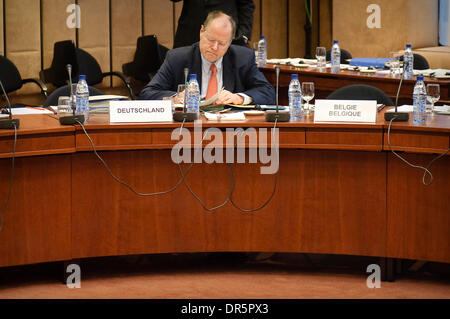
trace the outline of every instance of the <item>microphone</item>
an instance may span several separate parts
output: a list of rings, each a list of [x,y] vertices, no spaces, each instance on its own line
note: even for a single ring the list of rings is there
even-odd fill
[[[185,86],[185,91],[183,103],[183,112],[187,113],[186,112],[186,106],[187,98],[187,94],[188,78],[189,69],[188,68],[184,68],[184,74],[185,82],[184,80]]]
[[[173,115],[173,120],[179,122],[191,122],[195,121],[198,117],[196,113],[187,113],[187,109],[186,105],[187,101],[187,89],[188,77],[189,69],[184,67],[185,91],[183,105],[183,111],[181,112],[175,112]]]
[[[0,129],[10,129],[19,128],[20,123],[20,119],[13,119],[12,116],[12,109],[10,101],[6,92],[3,85],[2,81],[0,79],[0,84],[2,89],[3,95],[4,95],[8,105],[9,117],[6,119],[0,119]]]
[[[402,72],[396,96],[395,105],[395,112],[385,112],[384,117],[386,122],[387,121],[391,121],[393,118],[393,121],[408,121],[409,119],[409,113],[407,112],[398,112],[398,100],[401,87],[403,79],[404,73],[406,71],[406,67],[408,63],[409,62],[403,61],[403,65]]]
[[[76,108],[76,104],[74,104],[74,94],[72,86],[72,68],[71,64],[67,64],[66,67],[68,74],[69,79],[70,95],[69,100],[71,107],[72,111],[72,115],[70,115],[59,117],[59,121],[61,125],[71,125],[78,124],[78,122],[84,123],[85,119],[83,114],[76,115],[75,112]]]
[[[281,122],[287,122],[290,120],[290,116],[289,112],[284,112],[280,113],[279,110],[278,96],[279,84],[279,78],[280,68],[277,64],[275,67],[276,75],[276,111],[274,112],[266,111],[265,117],[266,121],[271,122],[276,122],[274,121]]]

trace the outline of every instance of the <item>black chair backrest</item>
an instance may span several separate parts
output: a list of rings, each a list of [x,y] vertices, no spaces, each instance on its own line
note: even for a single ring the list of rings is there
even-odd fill
[[[430,68],[428,61],[427,62],[426,58],[419,54],[413,53],[414,59],[413,65],[413,69],[420,70],[425,70]],[[401,56],[399,61],[403,61],[403,56]]]
[[[44,107],[50,106],[54,106],[58,105],[58,98],[61,96],[69,96],[70,94],[70,88],[69,84],[58,88],[50,94],[44,103]],[[102,91],[97,89],[97,88],[89,86],[89,95],[92,96],[101,95],[105,95]]]
[[[78,65],[78,75],[82,74],[86,75],[86,80],[89,85],[94,85],[102,82],[103,77],[102,76],[102,71],[99,64],[93,56],[87,52],[81,49],[76,48],[76,54]]]
[[[48,70],[44,70],[46,82],[47,81],[51,83],[57,87],[63,86],[67,84],[68,77],[67,66],[69,63],[72,67],[72,81],[75,82],[77,78],[78,70],[78,66],[75,48],[75,46],[72,40],[66,40],[64,41],[55,42],[54,47],[53,59],[51,66]]]
[[[338,89],[331,93],[326,99],[347,100],[376,100],[378,104],[383,104],[387,106],[395,105],[390,98],[383,91],[378,88],[373,86],[360,84],[350,85]]]
[[[137,46],[133,61],[122,66],[123,72],[126,75],[131,76],[140,81],[147,82],[151,80],[149,74],[153,74],[157,72],[164,60],[168,49],[158,43],[157,37],[154,35],[148,35],[146,36],[142,36],[137,39]]]
[[[14,63],[4,56],[0,55],[0,79],[2,82],[6,92],[9,93],[17,90],[21,88],[23,84],[21,76],[17,68]]]
[[[341,52],[341,58],[340,56],[341,62],[339,63],[344,64],[349,64],[349,62],[348,60],[352,59],[352,56],[349,51],[346,50],[341,48],[340,50]],[[331,50],[328,50],[326,53],[326,61],[331,61]]]

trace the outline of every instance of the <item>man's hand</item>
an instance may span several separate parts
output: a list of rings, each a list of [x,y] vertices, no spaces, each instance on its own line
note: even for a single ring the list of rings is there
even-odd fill
[[[234,94],[229,91],[225,90],[222,90],[219,95],[217,99],[214,103],[215,104],[232,104],[239,105],[243,103],[244,102],[244,98],[241,96],[237,94]]]

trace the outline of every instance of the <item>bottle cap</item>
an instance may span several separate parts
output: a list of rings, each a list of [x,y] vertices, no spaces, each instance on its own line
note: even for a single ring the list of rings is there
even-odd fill
[[[189,76],[189,80],[193,80],[191,79],[197,80],[196,74],[190,74]]]
[[[79,80],[86,80],[86,75],[79,75]]]
[[[411,48],[411,44],[406,44],[406,48]]]
[[[333,43],[334,44],[338,44],[338,40],[334,40]]]
[[[298,79],[298,74],[291,74],[291,79]]]
[[[262,35],[261,34],[260,39],[265,39],[264,35]]]
[[[418,75],[417,77],[417,81],[423,81],[423,76],[422,75]]]

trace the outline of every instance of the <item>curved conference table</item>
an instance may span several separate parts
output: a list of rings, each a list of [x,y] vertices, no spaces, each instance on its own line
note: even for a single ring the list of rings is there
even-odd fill
[[[315,97],[323,99],[339,88],[349,85],[356,84],[362,84],[374,86],[385,92],[395,104],[395,101],[399,85],[400,78],[392,77],[388,74],[372,73],[362,73],[358,71],[342,70],[338,73],[332,73],[328,67],[324,72],[317,71],[316,67],[297,67],[285,65],[280,65],[279,87],[280,105],[288,105],[288,89],[291,78],[291,74],[297,73],[301,82],[315,82]],[[413,79],[403,80],[399,96],[398,105],[407,104],[412,104],[412,99],[413,89],[416,82],[416,76]],[[430,77],[424,77],[425,84],[433,83],[440,84],[441,102],[448,104],[450,95],[450,78],[441,79]],[[266,77],[275,87],[276,81],[275,68],[276,64],[268,64],[264,67],[259,67]]]
[[[20,115],[21,124],[18,135],[12,196],[6,211],[3,229],[0,233],[0,267],[114,255],[186,252],[240,251],[253,252],[291,252],[356,255],[444,262],[450,263],[450,154],[436,160],[430,168],[435,180],[429,187],[422,184],[422,171],[408,166],[388,150],[387,139],[387,125],[381,112],[375,124],[314,124],[311,116],[294,122],[278,123],[280,148],[278,182],[273,198],[263,209],[249,213],[235,207],[251,209],[262,205],[271,195],[276,178],[272,175],[260,175],[261,163],[212,164],[200,163],[194,165],[185,180],[208,208],[216,206],[228,199],[231,184],[230,173],[233,168],[235,186],[231,202],[212,212],[204,210],[184,184],[168,194],[148,197],[138,196],[112,178],[94,154],[81,126],[61,126],[56,117],[49,115]],[[178,167],[171,159],[171,150],[176,141],[171,140],[171,133],[181,123],[110,124],[108,115],[93,115],[85,126],[100,153],[115,174],[141,192],[151,193],[171,189],[180,178]],[[450,147],[450,116],[438,115],[425,124],[393,123],[390,137],[392,147],[414,164],[425,165],[438,154],[444,153]],[[0,133],[0,202],[5,203],[9,187],[14,131],[3,129]],[[203,121],[203,128],[271,128],[274,124],[265,122],[263,117],[254,116],[244,121],[234,122]],[[193,123],[184,126],[192,130]]]

